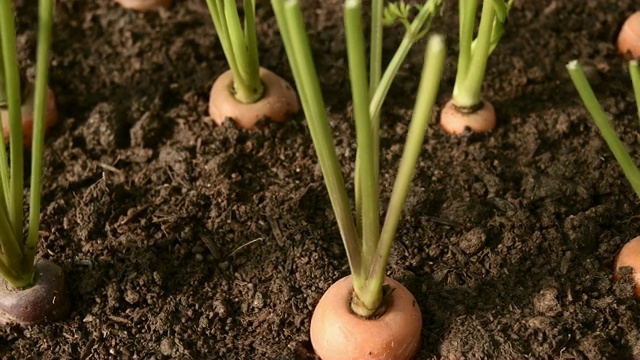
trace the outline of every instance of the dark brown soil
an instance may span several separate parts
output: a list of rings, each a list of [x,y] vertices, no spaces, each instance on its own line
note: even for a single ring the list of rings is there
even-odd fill
[[[140,14],[121,9],[112,1],[66,1],[57,5],[50,85],[57,93],[63,121],[47,141],[40,255],[58,262],[66,272],[73,301],[71,314],[66,321],[23,329],[15,327],[0,330],[0,350],[4,358],[137,359],[314,359],[308,336],[310,316],[323,291],[348,272],[345,255],[303,115],[282,124],[267,123],[257,132],[239,131],[232,123],[217,127],[207,120],[207,100],[212,81],[227,68],[204,1],[186,0],[161,13]],[[417,299],[424,315],[423,344],[418,359],[471,357],[508,358],[537,357],[620,358],[640,356],[640,307],[628,282],[614,283],[611,278],[612,260],[623,243],[640,234],[637,198],[579,100],[563,66],[576,57],[593,65],[596,92],[638,162],[638,120],[628,75],[612,43],[623,20],[639,6],[636,0],[515,1],[505,36],[489,61],[484,93],[498,109],[499,127],[493,134],[449,137],[435,125],[430,127],[390,261],[389,274],[409,288]],[[351,178],[355,151],[339,0],[305,3],[304,8],[336,142],[347,178]],[[417,45],[394,85],[382,114],[382,197],[387,200],[405,137],[425,42]],[[290,80],[291,74],[268,2],[258,4],[261,64]],[[443,104],[451,94],[455,70],[457,27],[455,2],[451,2],[432,28],[448,35],[449,59],[438,103]],[[19,25],[23,62],[32,74],[36,17],[35,1],[21,1]],[[387,31],[386,56],[390,57],[402,34],[401,27]]]

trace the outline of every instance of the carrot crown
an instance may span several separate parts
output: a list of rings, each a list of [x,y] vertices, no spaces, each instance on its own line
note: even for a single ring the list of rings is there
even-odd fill
[[[473,39],[476,11],[478,0],[459,0],[459,51],[456,78],[452,98],[453,102],[457,107],[471,109],[476,108],[481,102],[481,88],[485,73],[488,58],[497,45],[504,32],[504,26],[513,0],[491,0],[483,1],[481,18],[476,39]]]

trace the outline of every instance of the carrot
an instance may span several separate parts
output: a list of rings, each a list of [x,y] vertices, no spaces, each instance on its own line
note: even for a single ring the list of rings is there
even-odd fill
[[[266,90],[263,95],[257,102],[246,104],[237,100],[233,94],[233,73],[230,69],[218,77],[211,90],[209,104],[209,113],[212,120],[220,125],[228,118],[232,119],[243,129],[253,129],[258,120],[265,118],[278,122],[283,122],[289,115],[300,111],[296,93],[286,81],[271,71],[260,67],[260,78]]]
[[[66,316],[71,308],[68,300],[68,293],[64,279],[64,274],[61,268],[53,262],[48,260],[42,260],[35,264],[35,281],[29,288],[17,290],[10,287],[4,279],[0,279],[0,326],[18,323],[22,325],[29,325],[60,320]]]
[[[24,102],[21,108],[22,122],[23,147],[26,149],[31,149],[32,145],[32,137],[34,122],[33,96],[30,96],[28,101]],[[58,123],[58,116],[54,92],[49,88],[47,88],[47,100],[45,114],[45,134],[49,132]],[[9,142],[10,135],[9,116],[7,109],[0,109],[0,116],[2,120],[2,124],[5,142]]]
[[[441,127],[449,134],[462,134],[467,128],[476,133],[492,131],[496,125],[496,116],[494,106],[488,101],[482,100],[480,108],[470,111],[466,111],[457,107],[452,100],[449,100],[441,111],[440,120]]]
[[[162,8],[166,8],[172,4],[173,0],[114,0],[118,3],[124,8],[138,11],[142,12],[151,11],[156,11]]]
[[[59,320],[68,313],[70,305],[65,286],[64,273],[58,266],[47,260],[36,262],[36,252],[39,236],[44,149],[45,116],[55,120],[55,108],[53,93],[47,86],[49,54],[53,19],[53,0],[40,0],[38,8],[39,13],[36,70],[36,79],[32,94],[24,104],[21,100],[20,81],[16,49],[16,39],[13,1],[0,1],[0,65],[0,98],[7,108],[6,114],[2,115],[5,134],[7,123],[10,151],[7,155],[5,136],[0,136],[0,209],[0,247],[2,251],[0,262],[0,324],[19,323],[24,325]],[[23,222],[24,162],[23,132],[27,127],[34,134],[24,139],[31,143],[31,173],[28,220]],[[28,224],[26,237],[23,231],[24,223]]]
[[[419,350],[422,321],[422,315],[414,297],[402,284],[388,277],[385,278],[385,285],[394,289],[390,296],[389,306],[381,316],[374,319],[365,319],[354,314],[351,310],[349,305],[353,290],[353,280],[351,276],[347,276],[334,283],[324,294],[315,308],[311,322],[310,335],[316,354],[323,360],[336,360],[383,359],[406,360],[413,359]]]
[[[623,278],[620,270],[625,267],[630,267],[632,271],[631,274],[631,278],[634,283],[634,292],[636,298],[640,298],[640,237],[636,237],[625,244],[615,258],[614,263],[613,276],[615,281],[619,281]]]
[[[415,7],[401,3],[391,3],[384,10],[386,20],[399,19],[406,29],[406,35],[383,75],[378,70],[380,59],[370,59],[369,81],[367,81],[367,66],[360,0],[346,0],[344,7],[344,18],[348,64],[357,142],[355,173],[355,217],[352,211],[333,141],[319,82],[304,26],[299,2],[295,0],[272,0],[273,8],[300,96],[307,122],[347,255],[351,275],[335,283],[322,297],[311,320],[311,341],[316,352],[323,360],[334,359],[412,359],[420,346],[421,317],[418,305],[407,289],[395,281],[385,276],[388,261],[405,200],[412,180],[441,78],[446,53],[444,38],[438,35],[431,36],[427,46],[416,102],[409,126],[406,142],[384,220],[381,227],[379,189],[379,110],[404,55],[412,45],[427,32],[432,18],[441,8],[442,0],[430,0],[421,6],[416,6],[418,14],[410,17],[409,12]],[[380,56],[381,19],[372,18],[372,57]],[[383,16],[378,4],[373,3],[372,17]]]
[[[255,21],[255,0],[244,0],[244,28],[240,22],[236,0],[207,0],[208,7],[225,56],[229,65],[230,70],[220,75],[213,85],[210,93],[209,108],[210,118],[216,123],[220,125],[227,119],[232,119],[240,128],[253,129],[258,120],[264,118],[279,122],[284,121],[288,115],[298,112],[299,108],[297,97],[291,86],[283,79],[274,73],[259,66]]]
[[[640,197],[640,170],[634,163],[629,153],[615,132],[607,116],[598,101],[579,63],[574,59],[566,65],[571,78],[582,100],[619,165],[636,194]],[[620,269],[624,267],[632,267],[632,278],[635,284],[635,296],[640,299],[640,237],[636,237],[625,244],[615,258],[614,263],[613,276],[616,281],[621,279]],[[629,61],[629,67],[639,119],[640,119],[640,65],[636,59]]]
[[[640,11],[638,11],[629,16],[624,23],[617,38],[617,49],[627,60],[636,59],[640,59]]]
[[[504,25],[513,0],[505,0],[483,1],[482,10],[477,38],[473,39],[476,11],[478,0],[460,0],[459,5],[459,12],[460,24],[459,51],[456,78],[452,98],[445,106],[440,115],[440,124],[444,131],[450,134],[460,134],[469,129],[474,132],[485,132],[493,130],[496,125],[496,116],[494,108],[487,100],[482,100],[481,89],[486,69],[488,58],[497,45],[504,31]]]

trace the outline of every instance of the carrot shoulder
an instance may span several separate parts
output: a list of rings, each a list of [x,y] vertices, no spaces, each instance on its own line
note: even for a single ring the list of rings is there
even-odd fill
[[[288,115],[295,113],[299,110],[297,95],[289,83],[271,71],[260,67],[260,77],[265,89],[264,93],[261,99],[254,103],[245,104],[239,101],[234,97],[233,84],[233,74],[230,69],[217,78],[211,90],[209,104],[209,112],[211,119],[219,125],[229,118],[236,122],[241,127],[247,129],[253,129],[257,121],[263,118],[278,122],[284,121]]]
[[[124,8],[130,9],[143,12],[148,11],[156,11],[162,8],[169,7],[174,0],[114,0],[117,2]]]
[[[617,47],[619,52],[628,60],[635,59],[640,59],[640,10],[627,18],[620,31],[617,41]]]

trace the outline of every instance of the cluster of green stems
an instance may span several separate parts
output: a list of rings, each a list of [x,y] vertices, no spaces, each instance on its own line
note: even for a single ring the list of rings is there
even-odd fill
[[[7,107],[10,127],[9,144],[9,154],[7,154],[5,139],[1,135],[0,154],[0,273],[14,288],[22,288],[30,286],[34,279],[34,262],[39,233],[40,200],[42,179],[44,130],[44,122],[47,92],[49,50],[51,39],[54,0],[39,0],[39,23],[35,88],[34,93],[34,120],[32,148],[28,227],[26,242],[23,233],[23,178],[24,174],[22,120],[21,106],[22,106],[20,77],[16,52],[16,37],[13,2],[9,0],[0,0],[0,38],[1,50],[0,83],[3,87],[3,107]]]
[[[372,1],[372,10],[369,80],[367,74],[364,34],[361,11],[361,2],[357,0],[346,0],[344,8],[344,15],[347,50],[357,142],[356,168],[354,177],[356,215],[354,220],[341,169],[334,147],[325,107],[299,4],[296,0],[272,0],[273,7],[304,110],[346,252],[353,278],[354,292],[351,307],[356,314],[366,318],[375,317],[384,305],[383,287],[387,263],[404,203],[415,168],[437,93],[445,57],[445,46],[442,36],[433,36],[430,40],[426,52],[426,58],[417,95],[417,99],[407,136],[407,140],[382,228],[380,226],[379,183],[379,133],[380,109],[393,79],[412,44],[425,34],[432,18],[441,6],[442,0],[429,0],[421,7],[411,23],[407,23],[405,37],[382,75],[382,17],[384,8],[380,0]]]
[[[495,48],[503,34],[506,20],[513,1],[495,0],[483,0],[481,17],[476,39],[473,38],[478,0],[460,0],[458,4],[459,8],[459,51],[456,78],[452,98],[454,104],[461,109],[475,110],[481,103],[481,89],[486,69],[488,58]]]
[[[582,100],[607,144],[617,161],[635,192],[640,198],[640,171],[633,161],[621,140],[617,135],[596,97],[578,61],[574,60],[567,64],[567,69],[574,84]],[[629,62],[629,66],[638,113],[638,117],[640,121],[640,67],[637,60],[633,60]]]
[[[239,101],[246,104],[255,103],[263,97],[265,91],[259,74],[260,70],[255,23],[255,0],[243,0],[244,14],[244,28],[240,20],[236,0],[207,0],[207,4],[219,39],[228,64],[233,74],[233,95]]]

